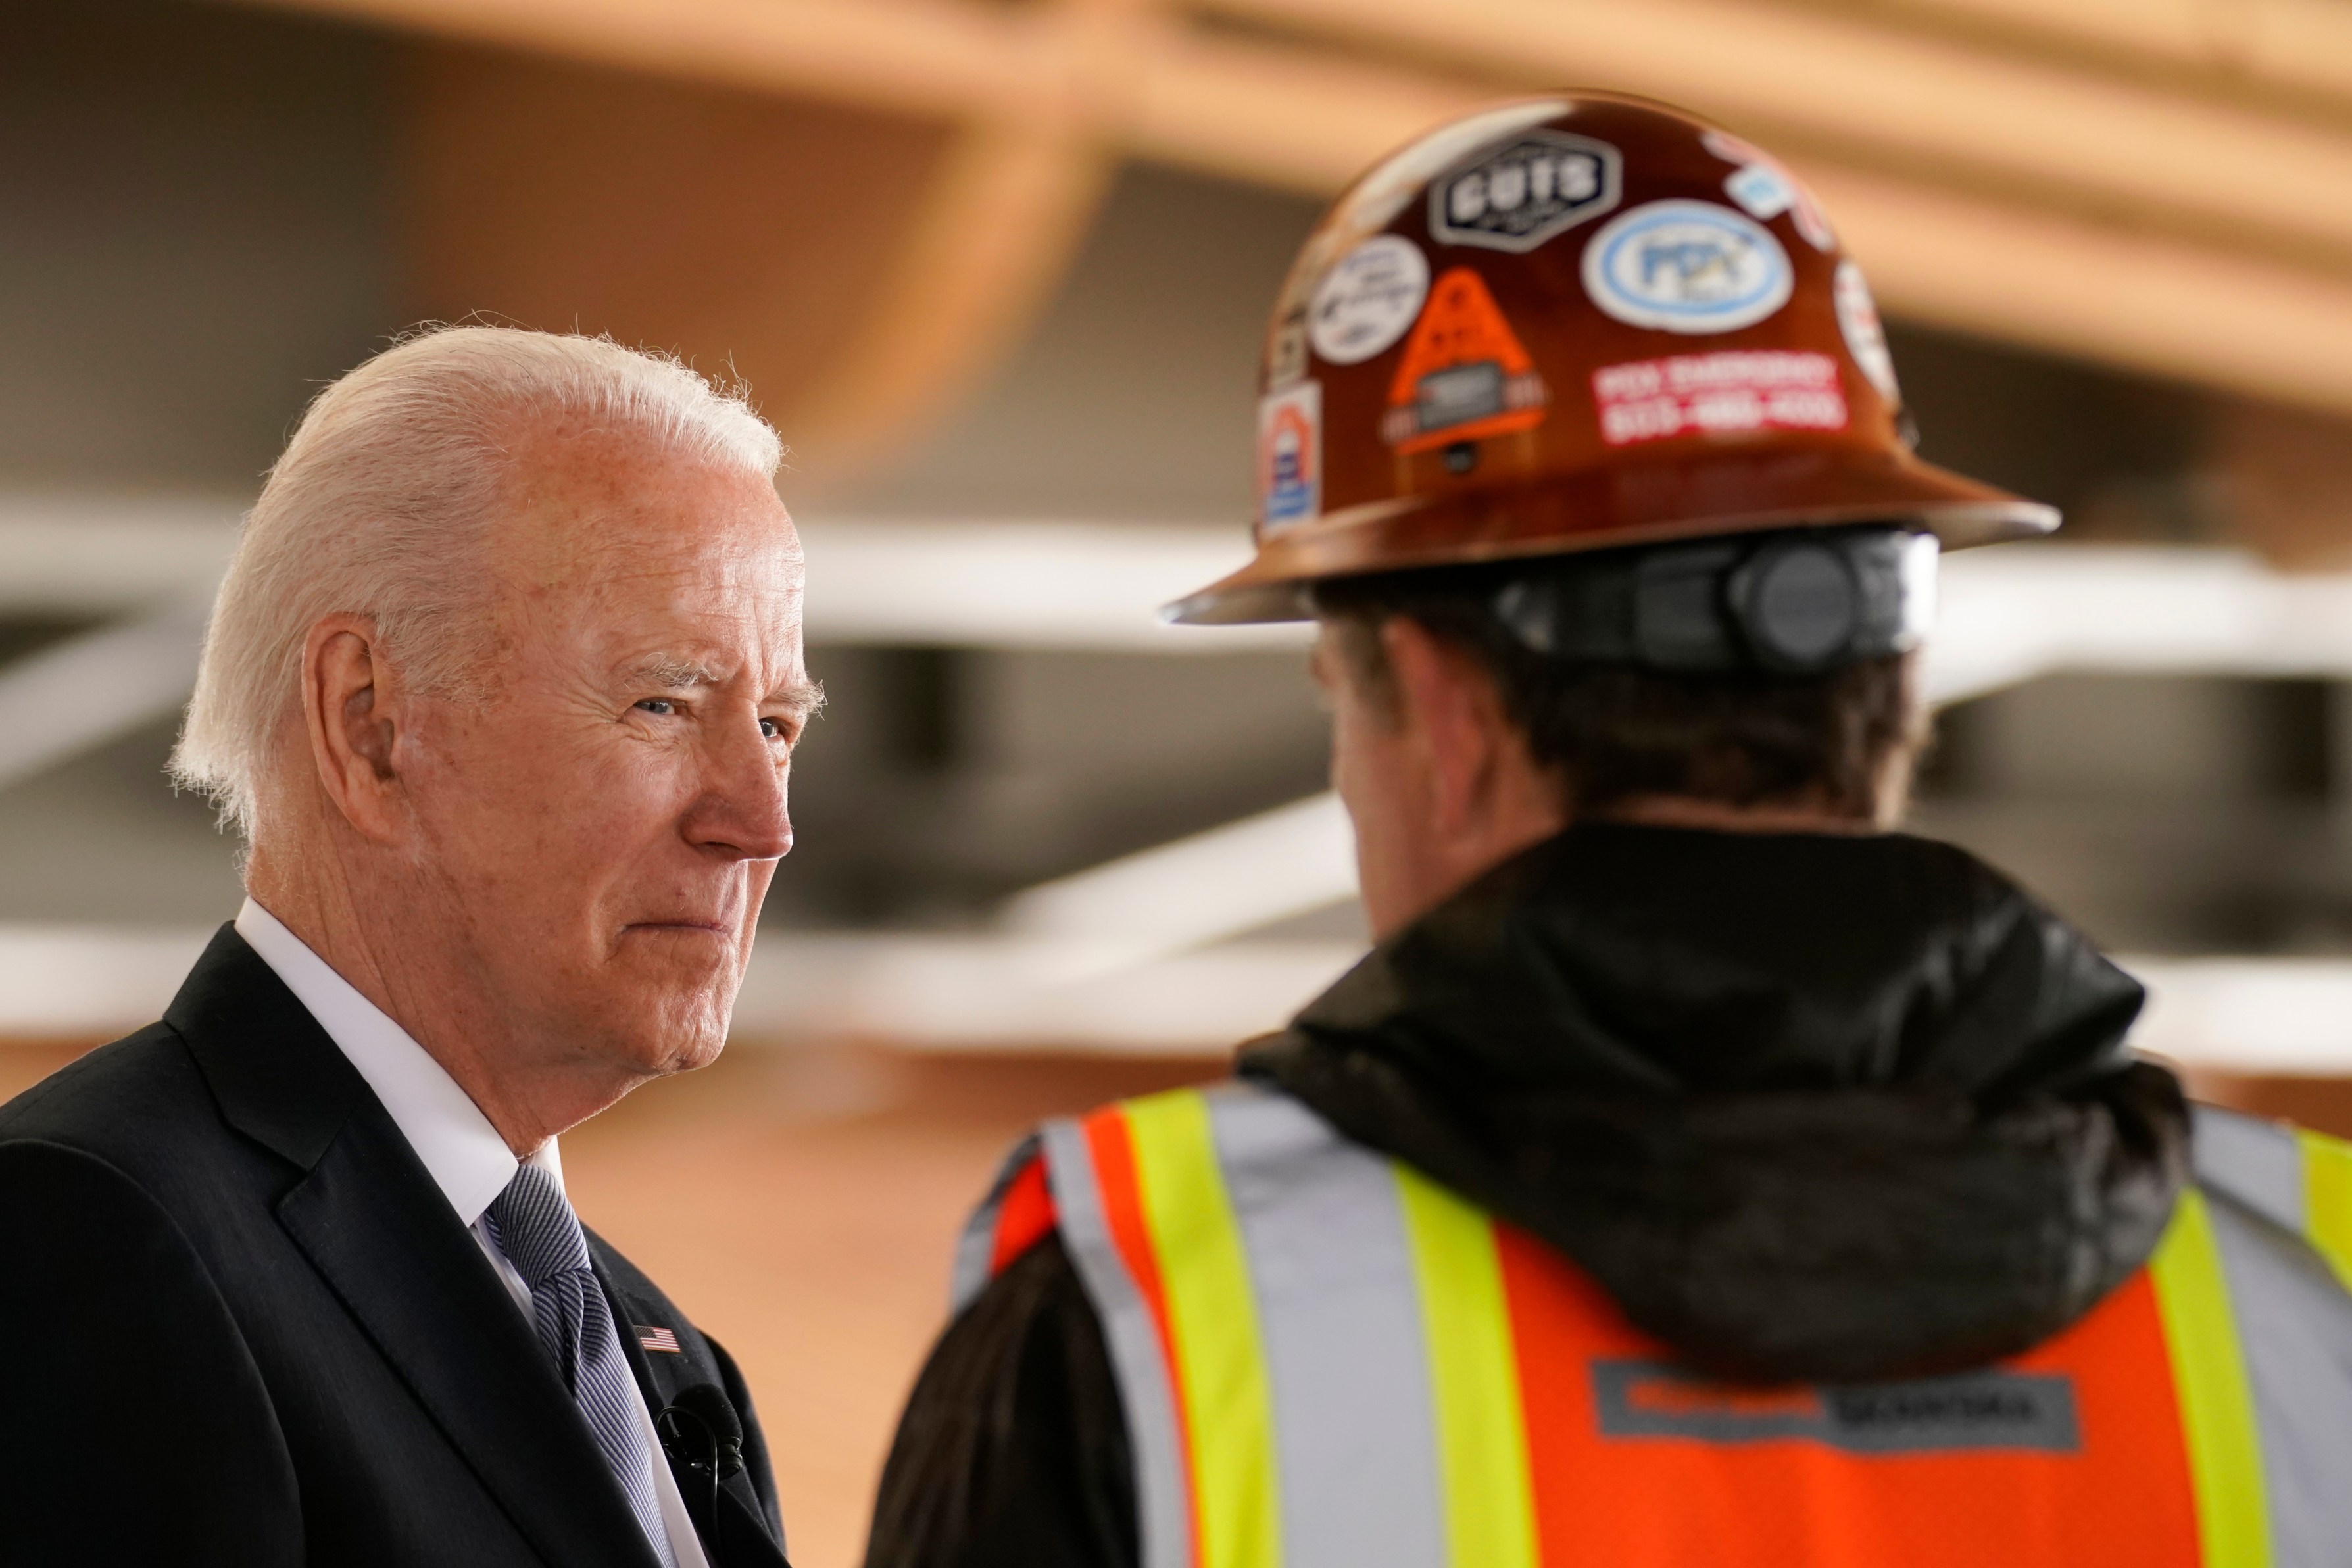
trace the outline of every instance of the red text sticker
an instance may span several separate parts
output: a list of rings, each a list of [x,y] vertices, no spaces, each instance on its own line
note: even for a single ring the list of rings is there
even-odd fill
[[[1596,369],[1591,379],[1602,440],[1614,447],[1689,435],[1782,429],[1836,431],[1846,427],[1848,415],[1836,362],[1827,354],[1806,351],[1731,351],[1622,363]]]

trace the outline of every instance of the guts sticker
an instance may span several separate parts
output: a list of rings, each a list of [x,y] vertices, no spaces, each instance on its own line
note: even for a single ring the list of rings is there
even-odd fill
[[[1510,252],[1529,251],[1570,227],[1608,212],[1619,203],[1622,163],[1616,147],[1583,137],[1549,130],[1529,130],[1484,152],[1434,181],[1431,186],[1429,225],[1432,238],[1443,244],[1475,246]]]

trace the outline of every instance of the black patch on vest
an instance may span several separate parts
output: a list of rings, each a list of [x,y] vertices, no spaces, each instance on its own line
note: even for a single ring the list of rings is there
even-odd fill
[[[1874,1455],[1985,1450],[2071,1453],[2080,1450],[2080,1434],[2071,1379],[2054,1374],[1979,1372],[1935,1378],[1849,1385],[1752,1386],[1719,1382],[1667,1363],[1604,1358],[1591,1364],[1600,1433],[1609,1438],[1676,1438],[1724,1445],[1780,1439],[1809,1440],[1853,1453]]]

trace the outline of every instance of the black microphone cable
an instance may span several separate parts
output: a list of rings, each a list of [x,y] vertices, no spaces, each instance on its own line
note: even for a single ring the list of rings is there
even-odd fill
[[[709,1550],[715,1554],[719,1549],[719,1497],[723,1481],[742,1471],[743,1428],[731,1403],[716,1384],[701,1383],[684,1388],[656,1419],[656,1426],[666,1452],[692,1474],[708,1480]],[[724,1564],[714,1560],[712,1568],[724,1568]]]

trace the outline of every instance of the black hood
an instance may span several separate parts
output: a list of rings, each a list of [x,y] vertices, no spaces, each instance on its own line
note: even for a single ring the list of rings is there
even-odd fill
[[[1965,852],[1906,836],[1747,835],[1595,824],[1577,827],[1507,862],[1378,949],[1276,1036],[1245,1051],[1241,1069],[1296,1094],[1359,1142],[1394,1154],[1558,1247],[1590,1271],[1636,1322],[1701,1363],[1737,1376],[1853,1381],[1973,1365],[2036,1343],[2074,1321],[2149,1256],[2186,1173],[2187,1119],[2177,1082],[2123,1047],[2144,993],[2077,933]]]

